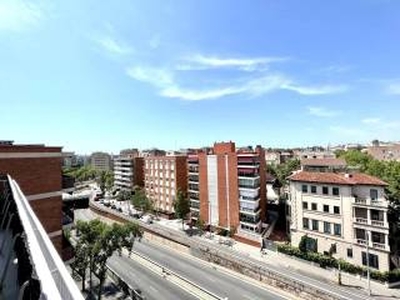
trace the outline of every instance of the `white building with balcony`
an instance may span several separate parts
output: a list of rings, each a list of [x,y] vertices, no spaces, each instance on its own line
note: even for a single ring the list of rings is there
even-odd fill
[[[359,173],[350,174],[326,172],[314,172],[300,171],[289,177],[290,185],[289,201],[291,214],[290,232],[292,245],[297,247],[304,234],[316,240],[318,252],[325,253],[333,253],[334,257],[343,259],[355,265],[367,266],[367,251],[369,255],[369,267],[382,271],[390,270],[389,225],[387,215],[389,202],[385,199],[384,189],[387,184],[375,177]]]

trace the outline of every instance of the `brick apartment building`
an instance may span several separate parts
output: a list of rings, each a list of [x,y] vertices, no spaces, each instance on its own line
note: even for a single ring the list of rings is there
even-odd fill
[[[123,190],[127,190],[132,191],[135,186],[144,187],[144,182],[143,169],[144,159],[143,157],[139,157],[139,153],[137,149],[130,149],[126,150],[121,150],[120,155],[114,158],[114,185],[116,189]]]
[[[389,226],[387,214],[389,202],[385,198],[384,189],[387,184],[379,179],[365,174],[357,173],[352,174],[346,173],[299,171],[289,177],[290,185],[289,201],[290,211],[289,215],[291,235],[291,243],[297,247],[302,237],[306,235],[314,240],[317,247],[317,251],[323,253],[333,253],[334,257],[343,259],[357,265],[367,265],[367,244],[369,248],[369,262],[371,267],[381,271],[388,271],[390,266]]]
[[[188,190],[191,207],[191,214],[194,219],[201,217],[206,223],[216,227],[221,227],[230,230],[235,227],[237,234],[249,234],[256,239],[260,238],[258,234],[262,231],[262,224],[265,220],[266,212],[266,189],[265,156],[263,149],[258,146],[255,151],[246,149],[237,151],[233,142],[215,143],[213,149],[207,152],[201,152],[188,155]]]
[[[187,191],[187,170],[186,165],[187,163],[186,156],[150,156],[144,158],[144,183],[146,196],[151,199],[156,210],[167,216],[172,216],[174,212],[173,203],[178,190],[185,192]]]
[[[47,147],[43,145],[15,145],[12,143],[3,143],[0,143],[0,174],[10,174],[18,183],[22,191],[45,229],[58,252],[62,255],[62,249],[68,244],[62,234],[62,222],[63,218],[62,207],[62,172],[61,168],[62,164],[62,158],[61,147]]]

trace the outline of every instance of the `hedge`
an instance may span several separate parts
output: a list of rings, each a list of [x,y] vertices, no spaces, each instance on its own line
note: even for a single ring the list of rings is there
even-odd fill
[[[342,259],[337,259],[320,253],[310,252],[303,252],[299,249],[290,245],[278,245],[277,249],[280,252],[292,256],[298,257],[305,260],[317,263],[323,268],[329,267],[332,268],[338,268],[339,263],[342,271],[352,274],[358,274],[356,275],[366,276],[367,270],[365,267],[354,265]],[[395,270],[382,272],[374,270],[370,272],[371,279],[383,282],[395,282],[400,280],[400,268]]]

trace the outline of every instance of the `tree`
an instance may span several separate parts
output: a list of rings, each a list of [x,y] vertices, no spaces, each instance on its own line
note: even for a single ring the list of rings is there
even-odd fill
[[[134,194],[131,198],[131,201],[134,206],[134,207],[139,209],[144,213],[154,210],[153,204],[151,200],[146,196],[144,189],[138,189],[140,190],[136,190]]]
[[[117,198],[117,200],[120,201],[126,201],[131,199],[132,197],[131,191],[127,190],[122,190],[118,193]]]
[[[190,211],[190,207],[189,200],[186,196],[186,194],[179,190],[178,189],[177,194],[175,200],[173,206],[174,204],[175,215],[177,218],[182,220],[182,229],[184,229],[184,221],[187,215]]]
[[[305,252],[311,251],[312,252],[316,252],[318,251],[317,240],[309,237],[307,235],[303,235],[299,243],[299,247],[300,251]]]
[[[99,185],[101,192],[104,194],[106,190],[110,191],[113,185],[113,181],[114,181],[113,175],[111,171],[100,171],[98,174],[97,178],[97,182]]]
[[[82,276],[86,275],[86,268],[89,267],[90,275],[90,288],[92,291],[92,273],[96,274],[100,282],[98,294],[98,299],[100,300],[101,298],[102,287],[106,277],[107,266],[106,264],[108,259],[116,252],[122,253],[122,248],[127,248],[131,254],[134,241],[138,238],[142,238],[142,232],[137,223],[127,223],[123,225],[116,223],[110,226],[96,219],[89,222],[78,221],[77,228],[81,234],[76,248],[79,250],[79,260],[76,264],[79,270],[79,274]],[[85,280],[85,276],[81,279]]]
[[[76,244],[75,251],[75,259],[71,265],[72,269],[79,275],[82,281],[82,285],[81,290],[85,292],[86,272],[86,271],[89,265],[89,261],[88,259],[89,253],[88,248],[85,244],[80,241]]]
[[[282,164],[274,166],[272,165],[267,165],[266,169],[266,173],[267,172],[277,178],[280,184],[283,186],[287,184],[287,177],[291,175],[293,171],[298,170],[300,167],[300,160],[296,159],[291,159]]]
[[[196,221],[195,225],[198,229],[200,235],[202,235],[204,231],[205,227],[205,221],[199,216],[201,215],[199,215]]]

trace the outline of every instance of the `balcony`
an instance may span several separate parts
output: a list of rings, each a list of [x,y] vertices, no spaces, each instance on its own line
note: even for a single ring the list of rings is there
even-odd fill
[[[0,247],[1,251],[0,262],[0,275],[1,280],[0,299],[46,299],[50,298],[59,300],[63,299],[72,300],[74,299],[83,300],[81,293],[65,267],[63,262],[53,245],[44,229],[18,185],[10,176],[0,176],[0,210],[1,214],[0,219],[2,227],[0,230]],[[29,288],[25,288],[27,283]]]
[[[198,184],[194,184],[191,182],[190,181],[188,188],[189,192],[197,191],[197,192],[199,191],[199,187]]]
[[[384,199],[376,199],[366,198],[362,198],[355,196],[353,196],[352,200],[352,204],[355,206],[372,206],[386,208],[388,207],[388,201],[387,201]]]
[[[199,201],[191,200],[190,201],[190,208],[199,209],[200,209],[200,203]]]
[[[361,225],[377,227],[385,228],[389,228],[389,224],[385,221],[386,217],[386,212],[382,210],[373,209],[361,207],[353,207],[354,215],[353,221],[354,225]]]
[[[259,214],[261,211],[261,207],[258,206],[258,207],[253,208],[249,207],[245,207],[241,206],[240,209],[240,213],[252,215],[254,216]]]
[[[191,173],[188,177],[188,181],[191,182],[198,182],[199,180],[199,176],[197,175],[193,175]]]
[[[367,246],[376,249],[381,250],[390,251],[390,249],[388,241],[388,234],[384,234],[379,232],[374,231],[370,231],[363,229],[356,228],[354,232],[355,239],[355,243],[362,246]],[[368,238],[370,238],[369,242]]]

